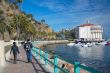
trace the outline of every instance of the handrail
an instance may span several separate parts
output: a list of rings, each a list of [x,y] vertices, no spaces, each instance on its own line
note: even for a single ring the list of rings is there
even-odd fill
[[[51,61],[44,57],[44,56],[37,52],[37,54],[38,54],[44,58],[46,60],[56,67],[60,70],[65,73],[70,73],[60,67],[56,65]],[[37,50],[32,50],[35,51]]]
[[[102,73],[103,72],[98,71],[90,67],[87,67],[80,64],[76,64],[77,62],[73,63],[73,62],[70,62],[68,60],[66,60],[58,56],[56,56],[62,60],[66,61],[67,62],[71,64],[74,65],[74,73],[80,73],[80,71],[79,68],[83,69],[92,73]],[[53,62],[44,57],[44,56],[37,52],[41,56],[46,60],[49,62],[53,65],[62,71],[61,71],[65,73],[69,73],[65,70],[58,66],[54,64]],[[46,51],[47,52],[49,53],[48,51]],[[36,48],[39,49],[39,48]],[[41,50],[41,49],[40,50]],[[35,50],[34,50],[35,51]],[[45,51],[44,52],[45,52]],[[79,62],[78,62],[79,63]]]
[[[83,66],[84,65],[79,65],[79,67],[83,69],[91,72],[92,73],[102,73],[89,67]]]
[[[80,68],[88,71],[92,73],[103,73],[101,72],[96,70],[90,67],[84,66],[80,64],[77,66],[80,67]],[[60,57],[60,59],[65,61],[73,65],[76,63],[74,63],[69,61],[58,56],[59,59]]]

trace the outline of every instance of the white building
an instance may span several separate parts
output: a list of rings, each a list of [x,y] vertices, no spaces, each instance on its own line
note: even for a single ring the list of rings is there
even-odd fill
[[[102,26],[98,25],[93,25],[95,24],[86,23],[88,24],[84,24],[79,26],[74,29],[76,39],[82,39],[86,41],[102,41],[103,40],[102,36],[103,32],[103,30]]]

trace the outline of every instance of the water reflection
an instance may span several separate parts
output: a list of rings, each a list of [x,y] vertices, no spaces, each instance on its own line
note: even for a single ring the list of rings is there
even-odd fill
[[[103,46],[99,46],[87,47],[81,47],[77,48],[81,50],[80,51],[79,54],[84,58],[89,58],[92,59],[90,58],[95,59],[102,60],[103,58],[102,59],[103,55],[103,51],[104,53],[103,48],[105,46],[101,45]]]
[[[87,65],[85,66],[94,67],[96,69],[101,71],[105,73],[110,73],[110,68],[109,70],[110,66],[110,52],[109,54],[110,50],[110,46],[98,45],[91,47],[76,47],[74,46],[70,47],[65,44],[56,44],[54,45],[49,45],[47,48],[50,50],[55,51],[55,53],[61,56],[61,57],[66,59],[72,62],[78,61],[81,62],[81,63]]]

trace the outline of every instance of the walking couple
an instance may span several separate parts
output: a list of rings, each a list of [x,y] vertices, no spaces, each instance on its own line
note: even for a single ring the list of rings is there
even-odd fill
[[[32,61],[32,54],[31,50],[33,47],[32,42],[31,44],[30,39],[27,39],[27,41],[24,45],[24,48],[26,52],[28,63]],[[17,55],[20,53],[17,45],[16,46],[16,42],[13,42],[13,45],[11,47],[10,55],[13,50],[14,62],[14,64],[18,63],[16,62],[17,58]],[[21,57],[21,56],[20,55],[20,57]]]

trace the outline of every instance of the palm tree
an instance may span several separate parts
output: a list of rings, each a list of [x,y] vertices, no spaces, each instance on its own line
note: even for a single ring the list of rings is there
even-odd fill
[[[0,33],[3,35],[5,27],[4,20],[6,19],[1,15],[3,14],[3,10],[0,10]]]
[[[19,10],[20,4],[21,4],[23,0],[6,0],[9,4],[11,9],[13,10],[13,14],[12,18],[9,19],[11,19],[10,23],[7,24],[5,21],[6,20],[5,18],[3,22],[3,20],[1,20],[1,14],[4,12],[0,10],[0,32],[3,34],[4,31],[9,31],[9,33],[13,36],[10,38],[14,38],[12,39],[17,38],[17,33],[19,30],[19,37],[18,38],[22,39],[26,36],[24,35],[28,35],[28,38],[33,38],[37,35],[36,34],[35,24],[30,22],[30,21],[26,15],[27,14],[21,14],[21,13],[17,15],[16,16],[16,12],[15,14],[14,11]],[[28,14],[28,16],[32,18],[33,21],[35,21],[32,15],[33,14]],[[8,28],[5,28],[6,27]]]
[[[2,35],[4,40],[4,36],[5,26],[4,21],[3,23],[0,19],[0,32]]]
[[[18,25],[18,29],[20,30],[20,34],[23,34],[23,33],[28,35],[28,37],[32,37],[29,35],[35,35],[36,33],[35,29],[34,24],[31,23],[26,16],[27,15],[21,15],[17,16],[18,21],[21,23]],[[17,23],[16,20],[15,21],[15,23]],[[15,19],[17,18],[14,18],[14,20]],[[16,25],[17,25],[18,24],[16,24]],[[16,30],[17,30],[17,29],[16,28]],[[22,36],[23,35],[21,35],[21,36]]]
[[[8,41],[10,40],[9,34],[10,30],[10,26],[6,23],[6,19],[4,18],[0,20],[0,31],[3,36],[3,40]],[[4,33],[5,33],[5,34],[4,35]]]
[[[33,18],[33,16],[34,15],[30,14],[25,15],[29,18]]]
[[[3,10],[0,9],[0,16],[4,13]]]

